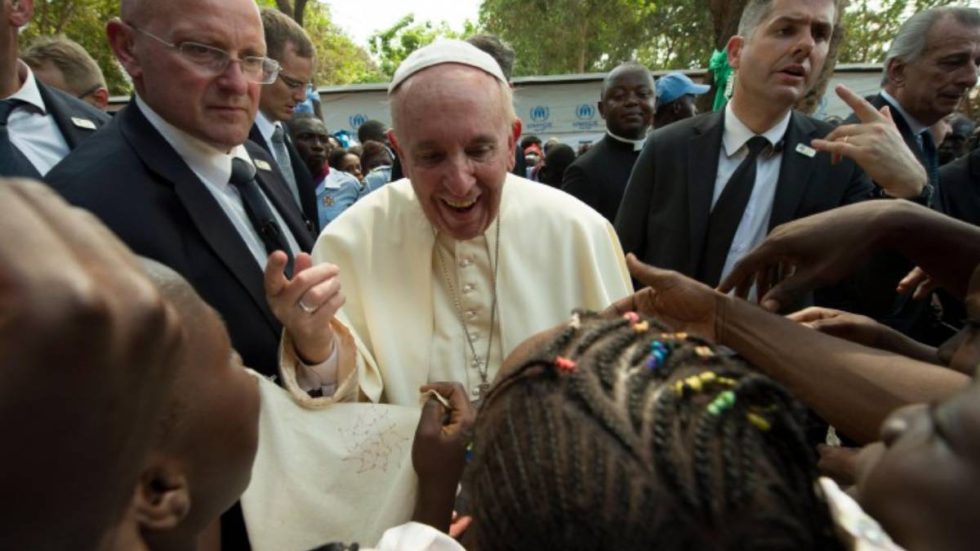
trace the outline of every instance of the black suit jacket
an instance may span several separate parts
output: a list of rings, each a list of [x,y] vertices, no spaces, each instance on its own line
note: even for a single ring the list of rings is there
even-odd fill
[[[293,172],[295,176],[300,198],[302,213],[314,238],[319,235],[319,217],[316,199],[316,186],[314,178],[296,149],[287,133],[286,144]],[[257,125],[253,125],[250,132],[249,139],[263,148],[274,161],[275,154],[269,149],[269,145],[262,135]],[[287,191],[291,194],[287,183],[282,179]],[[278,162],[272,164],[278,168]]]
[[[633,167],[639,155],[632,145],[615,139],[607,135],[571,164],[566,170],[563,176],[562,189],[586,203],[613,223]]]
[[[229,330],[233,344],[248,366],[268,375],[277,374],[277,350],[282,328],[266,302],[262,271],[245,243],[205,185],[149,122],[135,104],[130,104],[101,131],[85,142],[47,175],[48,182],[70,202],[93,212],[136,253],[156,260],[170,267],[186,278],[202,297],[223,316]],[[257,173],[258,183],[291,230],[300,248],[309,252],[313,241],[292,196],[276,171],[259,169]],[[249,143],[245,145],[253,158],[273,162],[259,146]]]
[[[980,226],[980,149],[974,149],[972,152],[940,168],[940,184],[939,189],[941,210],[952,217],[975,225]]]
[[[893,120],[905,143],[924,167],[926,166],[925,154],[909,124],[899,111],[879,93],[868,100],[877,109],[888,106],[890,109]],[[851,124],[859,122],[856,116],[853,114],[845,120],[845,124]],[[938,184],[931,177],[929,183],[935,188]]]
[[[83,141],[95,133],[111,119],[105,113],[78,99],[56,89],[44,85],[40,80],[36,80],[39,93],[47,111],[54,121],[68,147],[69,151],[73,150]]]
[[[624,251],[635,253],[642,261],[696,277],[704,247],[723,134],[724,110],[673,123],[650,134],[634,168],[615,222]],[[782,223],[871,197],[872,184],[865,173],[849,159],[833,165],[828,154],[817,152],[812,158],[797,151],[797,146],[826,135],[831,129],[830,125],[794,111],[784,139],[781,168],[769,226],[770,230]]]

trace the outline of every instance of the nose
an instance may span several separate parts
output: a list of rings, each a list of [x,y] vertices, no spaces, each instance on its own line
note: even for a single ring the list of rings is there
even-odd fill
[[[467,196],[476,183],[476,179],[470,164],[466,158],[462,157],[449,162],[444,179],[444,185],[446,190],[450,192],[453,196],[462,198]]]
[[[811,30],[807,29],[807,30],[802,31],[800,39],[797,43],[794,52],[800,58],[804,58],[810,55],[810,54],[817,44]]]
[[[235,94],[243,94],[247,93],[250,82],[246,77],[241,65],[240,60],[231,60],[224,72],[218,75],[218,82],[222,89]]]
[[[880,432],[880,438],[884,445],[889,447],[904,434],[908,431],[912,424],[912,421],[918,416],[927,414],[928,405],[924,404],[917,404],[909,406],[903,407],[893,412],[883,423]]]

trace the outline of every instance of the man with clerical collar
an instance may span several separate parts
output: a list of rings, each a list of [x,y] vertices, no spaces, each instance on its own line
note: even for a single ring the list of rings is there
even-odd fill
[[[870,101],[876,108],[889,107],[893,118],[906,143],[925,167],[932,187],[938,184],[938,145],[928,129],[954,111],[966,95],[977,83],[977,72],[980,65],[980,9],[955,6],[947,6],[920,11],[905,21],[894,38],[886,57],[881,92]]]
[[[731,38],[727,47],[730,63],[736,72],[733,98],[724,110],[676,122],[651,133],[635,166],[616,220],[617,231],[626,251],[635,253],[646,262],[681,272],[715,286],[742,256],[762,241],[772,228],[788,221],[870,197],[872,185],[860,168],[850,158],[836,163],[818,140],[833,130],[829,125],[793,110],[793,105],[810,89],[823,69],[835,18],[835,3],[831,0],[749,0],[741,18],[738,35]],[[916,196],[924,184],[914,172],[906,178],[884,178],[898,196]],[[872,157],[855,156],[861,163]]]
[[[33,0],[0,0],[0,176],[21,176],[39,179],[80,143],[108,121],[108,116],[84,102],[37,80],[28,65],[19,59],[18,38],[19,30],[30,22],[34,9]]]
[[[656,99],[653,78],[647,68],[635,63],[625,63],[613,69],[604,80],[600,99],[597,105],[600,114],[606,122],[606,135],[567,168],[563,178],[562,189],[594,208],[608,220],[613,222],[631,171],[653,122]]]
[[[390,141],[402,160],[407,177],[366,195],[324,230],[315,247],[311,277],[301,273],[291,282],[269,264],[266,287],[273,309],[289,326],[284,343],[308,365],[284,366],[284,378],[291,389],[327,395],[356,377],[361,394],[370,399],[417,406],[419,386],[431,380],[459,381],[478,400],[495,376],[503,357],[526,337],[562,321],[575,308],[601,309],[631,289],[621,249],[610,224],[590,208],[564,193],[510,174],[522,125],[514,113],[510,88],[496,60],[468,43],[446,39],[414,51],[399,67],[389,88],[393,120]],[[330,275],[339,271],[347,301],[334,320],[328,296]]]

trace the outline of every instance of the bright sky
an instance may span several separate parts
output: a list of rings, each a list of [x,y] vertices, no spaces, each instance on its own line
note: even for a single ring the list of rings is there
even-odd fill
[[[416,22],[431,21],[435,23],[446,21],[453,30],[461,30],[466,19],[476,22],[481,0],[324,0],[330,7],[333,21],[359,45],[366,48],[368,37],[377,31],[389,28],[406,14],[414,13]]]

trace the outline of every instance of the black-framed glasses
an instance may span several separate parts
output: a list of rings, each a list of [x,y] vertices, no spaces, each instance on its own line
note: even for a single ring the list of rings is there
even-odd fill
[[[239,58],[233,58],[229,52],[212,46],[190,41],[171,43],[156,35],[127,22],[127,24],[138,32],[176,51],[184,58],[214,76],[222,74],[233,60],[240,64],[243,73],[248,80],[260,84],[269,84],[275,81],[279,75],[281,68],[278,62],[268,57],[256,56],[247,56]]]
[[[284,82],[289,89],[294,91],[304,89],[311,84],[307,81],[302,81],[294,78],[287,75],[280,69],[278,73],[278,78]]]

